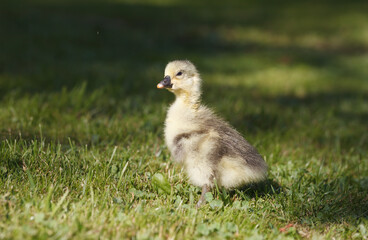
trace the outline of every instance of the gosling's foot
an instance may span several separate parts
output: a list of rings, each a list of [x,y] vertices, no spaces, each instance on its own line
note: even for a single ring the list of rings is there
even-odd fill
[[[208,191],[208,189],[209,189],[207,185],[206,184],[202,186],[202,191],[201,196],[199,200],[196,205],[196,208],[202,207],[201,206],[205,201],[205,195]]]

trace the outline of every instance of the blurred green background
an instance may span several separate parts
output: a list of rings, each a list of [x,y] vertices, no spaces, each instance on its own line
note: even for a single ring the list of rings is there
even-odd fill
[[[291,222],[296,224],[296,231],[289,233],[292,238],[320,236],[342,238],[367,237],[368,151],[368,1],[171,1],[167,0],[51,1],[0,1],[0,140],[1,175],[0,194],[0,238],[32,236],[47,239],[64,231],[81,238],[103,236],[107,238],[136,237],[140,234],[183,238],[210,236],[218,230],[207,230],[208,214],[231,226],[223,232],[227,237],[267,236],[271,239],[279,235],[278,229]],[[253,214],[245,220],[234,217],[233,201],[220,194],[214,196],[230,206],[218,212],[212,211],[195,213],[183,211],[183,217],[178,219],[169,214],[176,205],[175,196],[180,196],[189,210],[196,191],[181,181],[186,178],[171,161],[163,139],[163,124],[168,106],[175,99],[170,92],[155,89],[162,77],[165,65],[173,59],[189,59],[197,66],[203,79],[203,102],[228,121],[256,146],[270,166],[269,180],[284,190],[273,194],[263,193],[239,198],[254,208]],[[156,172],[164,173],[174,190],[171,198],[151,194],[155,189],[150,182],[150,176]],[[54,215],[64,205],[64,199],[51,215],[41,203],[45,198],[56,204],[68,188],[67,205],[72,202],[89,213],[71,213],[66,210]],[[56,226],[35,226],[28,219],[40,211],[44,214],[41,220],[56,221]],[[138,190],[141,197],[132,199],[128,208],[117,209]],[[110,215],[95,219],[90,207]],[[160,206],[164,206],[160,222],[155,217]],[[130,208],[145,210],[134,215]],[[30,236],[26,226],[36,229]],[[98,220],[110,218],[104,226]],[[132,219],[136,219],[135,225],[126,224]]]
[[[174,59],[189,59],[196,64],[204,78],[205,100],[221,112],[232,117],[231,122],[247,131],[269,131],[295,127],[295,119],[283,119],[283,113],[276,109],[314,107],[316,111],[332,112],[347,127],[352,124],[362,125],[367,120],[368,32],[367,16],[368,4],[364,1],[314,1],[302,2],[286,1],[280,2],[270,1],[174,1],[147,0],[143,1],[6,1],[1,3],[0,27],[1,31],[0,84],[1,104],[11,100],[15,104],[24,99],[39,97],[45,102],[42,109],[25,109],[32,112],[33,122],[36,126],[41,122],[50,128],[45,129],[52,137],[63,138],[69,136],[73,131],[64,133],[52,128],[66,123],[58,116],[64,114],[65,105],[59,102],[59,106],[48,106],[49,98],[54,96],[62,101],[69,101],[70,112],[88,103],[80,99],[65,99],[59,95],[82,85],[87,93],[95,92],[97,100],[87,110],[111,114],[128,104],[127,110],[143,111],[145,105],[156,104],[162,105],[172,101],[168,94],[155,90],[155,85],[162,77],[164,67],[167,62]],[[3,109],[1,133],[21,129],[26,135],[31,129],[23,123],[16,124]],[[248,119],[241,115],[251,113],[240,106],[242,102],[259,107],[261,111]],[[48,107],[61,109],[42,117],[39,112]],[[364,131],[358,129],[350,134],[355,141]],[[269,112],[261,110],[272,105],[276,111]]]

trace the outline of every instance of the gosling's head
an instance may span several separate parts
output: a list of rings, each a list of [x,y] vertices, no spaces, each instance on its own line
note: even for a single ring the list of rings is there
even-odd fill
[[[200,88],[201,82],[199,74],[196,68],[190,61],[186,60],[176,60],[168,63],[165,69],[164,78],[159,84],[158,82],[157,88],[165,88],[172,92],[177,96],[184,95],[196,97],[200,95]]]

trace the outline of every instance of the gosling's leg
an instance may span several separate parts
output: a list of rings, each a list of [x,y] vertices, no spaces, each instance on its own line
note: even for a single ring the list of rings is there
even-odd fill
[[[196,205],[197,209],[198,208],[205,202],[205,195],[208,191],[209,189],[208,184],[207,186],[206,184],[202,186],[202,191],[201,196],[197,204]]]

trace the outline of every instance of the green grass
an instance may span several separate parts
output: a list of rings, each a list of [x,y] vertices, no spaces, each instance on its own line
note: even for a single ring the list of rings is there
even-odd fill
[[[368,239],[368,20],[368,5],[365,1],[343,2],[310,2],[234,1],[225,4],[220,1],[165,1],[153,0],[131,1],[40,1],[23,3],[19,1],[2,2],[0,8],[0,141],[0,239],[196,239],[200,238],[309,239]],[[267,182],[234,191],[214,190],[206,196],[208,203],[199,209],[194,208],[201,191],[188,184],[184,172],[173,163],[163,140],[163,125],[167,107],[175,99],[170,93],[154,89],[161,79],[165,65],[170,60],[183,58],[193,60],[204,78],[204,102],[238,129],[263,155],[270,167]]]

